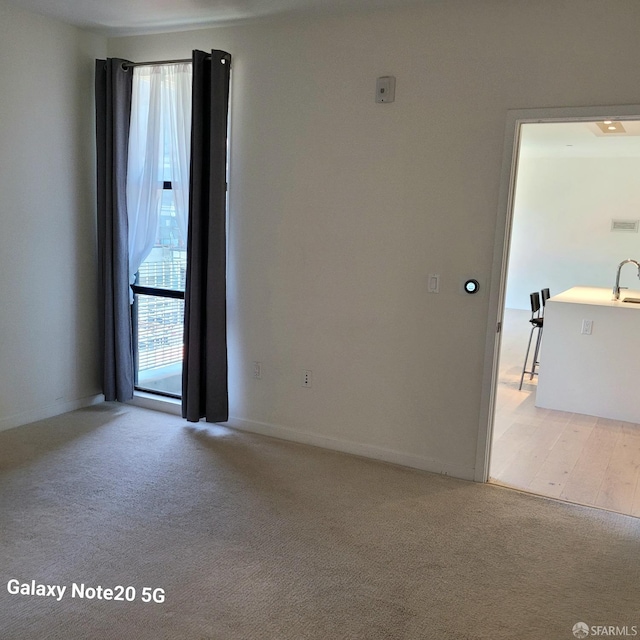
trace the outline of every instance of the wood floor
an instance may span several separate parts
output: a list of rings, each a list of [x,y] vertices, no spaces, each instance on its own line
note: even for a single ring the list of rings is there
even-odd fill
[[[507,310],[505,314],[490,473],[491,481],[543,495],[640,517],[640,425],[579,414],[535,408],[536,376],[531,382],[526,375],[522,390],[518,388],[530,327],[528,320],[530,313],[525,311]],[[539,359],[544,363],[544,352]]]

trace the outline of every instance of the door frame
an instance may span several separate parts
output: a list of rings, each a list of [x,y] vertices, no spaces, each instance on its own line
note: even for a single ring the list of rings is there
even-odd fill
[[[504,302],[510,249],[514,199],[518,167],[521,125],[531,123],[596,121],[608,119],[615,120],[640,120],[640,105],[541,108],[508,111],[505,130],[497,216],[489,297],[489,310],[485,346],[480,416],[474,477],[475,482],[487,482],[489,478],[498,376],[498,369],[501,341],[501,329],[504,313]]]

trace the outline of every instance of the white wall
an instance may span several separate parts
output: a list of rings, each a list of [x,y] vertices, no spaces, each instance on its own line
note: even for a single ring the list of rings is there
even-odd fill
[[[640,260],[640,234],[611,232],[611,219],[640,220],[640,158],[524,158],[519,162],[507,288],[506,307],[529,310],[529,294],[548,285],[554,295],[576,285],[613,287],[618,263],[629,257]],[[623,268],[621,285],[638,289],[640,285],[635,267]]]
[[[93,58],[105,52],[106,40],[87,35],[74,28],[18,10],[0,0],[0,208],[0,426],[0,430],[61,412],[88,402],[100,391],[97,366],[96,265],[94,196],[93,103]]]
[[[484,349],[506,110],[565,105],[631,104],[640,102],[640,84],[633,82],[640,53],[640,6],[636,1],[546,0],[432,2],[418,8],[328,18],[277,20],[226,28],[109,40],[109,53],[139,61],[189,56],[191,49],[221,48],[233,54],[230,261],[231,408],[237,425],[473,478],[479,426]],[[398,78],[395,104],[374,104],[375,78],[388,73]],[[477,276],[483,288],[474,298],[459,293],[462,279]],[[441,274],[441,294],[426,294],[427,274]],[[301,369],[313,370],[313,388],[301,388]],[[263,380],[252,380],[253,360],[263,362]]]

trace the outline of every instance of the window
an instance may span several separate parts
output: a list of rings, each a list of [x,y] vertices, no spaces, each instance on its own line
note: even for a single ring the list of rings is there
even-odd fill
[[[175,397],[181,397],[183,348],[184,296],[186,271],[191,113],[191,63],[136,67],[134,71],[127,183],[127,201],[129,224],[130,279],[134,296],[132,310],[134,348],[135,384],[138,389]]]

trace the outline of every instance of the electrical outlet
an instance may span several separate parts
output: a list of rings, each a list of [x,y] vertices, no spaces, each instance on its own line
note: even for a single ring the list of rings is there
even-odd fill
[[[587,335],[591,335],[592,333],[593,325],[593,321],[591,320],[583,319],[582,323],[581,332],[582,334]]]
[[[312,371],[310,370],[303,370],[302,379],[302,386],[306,388],[310,388],[312,385]]]
[[[256,379],[261,379],[262,377],[262,366],[261,362],[257,361],[253,362],[253,378]]]
[[[440,289],[440,274],[428,274],[428,280],[427,289],[428,293],[439,293]]]

